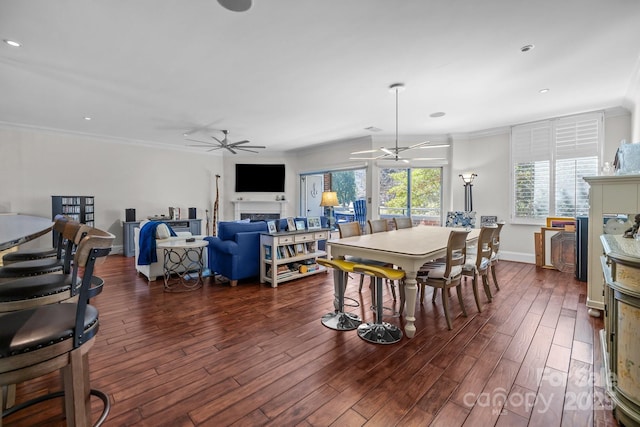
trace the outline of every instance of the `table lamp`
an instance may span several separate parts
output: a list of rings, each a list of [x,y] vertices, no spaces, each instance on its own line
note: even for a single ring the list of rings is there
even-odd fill
[[[331,191],[326,191],[322,193],[320,205],[322,207],[329,207],[329,215],[328,220],[330,228],[334,228],[335,222],[333,215],[333,206],[339,206],[339,204],[337,196],[337,192]]]

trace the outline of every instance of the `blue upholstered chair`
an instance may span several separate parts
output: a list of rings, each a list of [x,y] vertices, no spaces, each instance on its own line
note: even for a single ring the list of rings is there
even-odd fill
[[[239,280],[259,276],[260,268],[260,233],[268,231],[267,223],[263,221],[251,222],[231,222],[219,222],[218,227],[218,233],[216,237],[207,236],[203,239],[209,242],[208,249],[208,265],[212,273],[219,274],[230,280],[231,286],[236,286]]]
[[[366,199],[358,199],[353,202],[353,206],[355,219],[359,224],[362,232],[364,233],[367,221],[367,214]]]

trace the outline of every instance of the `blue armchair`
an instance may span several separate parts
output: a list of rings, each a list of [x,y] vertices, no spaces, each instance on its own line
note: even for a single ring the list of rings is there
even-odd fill
[[[230,280],[231,286],[236,286],[239,280],[259,276],[260,262],[260,233],[269,231],[265,221],[244,223],[238,222],[219,222],[218,227],[218,234],[215,238],[210,236],[203,238],[209,242],[207,249],[208,253],[208,266],[212,273],[221,275]]]

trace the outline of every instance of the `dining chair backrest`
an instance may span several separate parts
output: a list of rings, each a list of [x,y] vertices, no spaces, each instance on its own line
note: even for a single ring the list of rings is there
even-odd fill
[[[498,228],[497,224],[491,224],[480,227],[481,228],[476,247],[477,247],[475,265],[476,271],[485,270],[488,262],[491,259],[492,251],[493,236]]]
[[[374,220],[368,220],[368,233],[370,234],[389,231],[388,225],[388,221],[385,219],[378,219]]]
[[[359,236],[363,233],[361,231],[360,225],[356,220],[352,222],[342,223],[338,223],[338,226],[340,238],[343,238],[355,236]]]
[[[410,228],[413,227],[413,223],[411,217],[394,217],[394,220],[395,228],[398,229]]]
[[[466,261],[466,240],[470,230],[468,229],[461,229],[459,230],[452,230],[449,236],[447,247],[447,252],[445,260],[446,265],[445,267],[444,278],[451,278],[451,273],[455,267],[464,265]],[[455,275],[458,276],[461,274],[461,269],[459,269],[460,273]]]
[[[367,212],[366,203],[366,199],[358,199],[353,202],[354,214],[354,218],[359,224],[361,228],[361,231],[364,231],[366,224]]]
[[[500,233],[505,223],[504,221],[496,222],[497,228],[494,232],[493,238],[491,244],[492,254],[492,258],[496,257],[499,251],[500,243]]]

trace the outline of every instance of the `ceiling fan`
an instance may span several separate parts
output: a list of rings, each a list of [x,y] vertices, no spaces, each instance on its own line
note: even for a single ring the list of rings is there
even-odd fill
[[[401,82],[390,85],[389,90],[395,92],[396,102],[396,117],[395,140],[395,147],[388,148],[382,147],[380,149],[352,152],[351,155],[356,155],[380,152],[382,153],[374,157],[349,157],[353,160],[400,160],[407,163],[411,160],[437,160],[437,158],[421,158],[417,157],[413,158],[405,158],[400,155],[404,152],[412,149],[431,148],[437,148],[448,147],[450,144],[431,144],[430,141],[425,141],[408,146],[402,147],[398,145],[398,93],[404,90],[405,86]]]
[[[225,149],[234,154],[238,154],[237,151],[243,151],[255,153],[259,153],[254,149],[265,149],[265,146],[247,145],[243,145],[251,142],[248,140],[244,140],[236,142],[229,142],[228,140],[229,130],[220,130],[224,135],[224,139],[219,139],[214,136],[210,137],[215,141],[205,141],[188,138],[185,139],[199,144],[187,144],[191,147],[202,147],[209,148],[207,152],[221,149]],[[184,133],[185,138],[190,135],[190,133]]]

